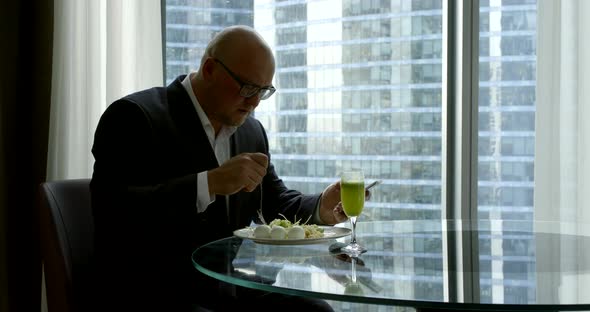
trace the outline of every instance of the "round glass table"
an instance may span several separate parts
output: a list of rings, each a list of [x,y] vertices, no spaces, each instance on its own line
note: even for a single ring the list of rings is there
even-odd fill
[[[577,224],[523,221],[481,221],[476,224],[459,221],[429,221],[358,222],[357,240],[369,250],[356,258],[340,253],[339,249],[350,237],[330,239],[309,244],[263,244],[237,237],[231,237],[212,242],[195,250],[192,256],[193,265],[198,271],[222,281],[250,288],[286,294],[346,302],[353,302],[393,306],[411,306],[420,310],[439,309],[515,310],[590,310],[590,260],[590,227]]]

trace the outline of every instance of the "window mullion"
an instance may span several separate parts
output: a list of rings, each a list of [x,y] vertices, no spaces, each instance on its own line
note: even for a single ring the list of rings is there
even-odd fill
[[[456,228],[449,228],[445,231],[443,245],[448,272],[444,279],[449,283],[445,294],[454,301],[465,302],[479,302],[479,262],[477,220],[477,162],[478,120],[479,10],[479,0],[445,0],[444,38],[448,41],[444,44],[443,55],[443,163],[442,176],[444,180],[442,193],[443,215]]]

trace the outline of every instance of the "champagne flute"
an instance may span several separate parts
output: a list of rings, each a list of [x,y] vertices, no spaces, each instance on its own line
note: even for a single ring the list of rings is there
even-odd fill
[[[364,176],[362,171],[344,171],[341,176],[341,200],[344,212],[349,218],[351,222],[352,228],[351,240],[348,245],[341,248],[342,252],[353,255],[357,255],[366,251],[366,249],[359,245],[356,241],[356,224],[357,218],[361,213],[364,207],[365,195]]]

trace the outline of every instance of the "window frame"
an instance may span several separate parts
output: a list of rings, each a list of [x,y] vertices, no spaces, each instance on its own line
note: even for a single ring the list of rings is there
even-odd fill
[[[446,231],[443,225],[443,265],[448,268],[443,279],[447,284],[444,288],[449,299],[467,302],[478,302],[480,297],[479,248],[477,192],[478,188],[478,122],[479,104],[478,100],[479,88],[479,0],[445,0],[443,4],[443,51],[442,160],[442,216],[449,220],[453,220],[469,231]],[[445,255],[455,255],[450,257]]]

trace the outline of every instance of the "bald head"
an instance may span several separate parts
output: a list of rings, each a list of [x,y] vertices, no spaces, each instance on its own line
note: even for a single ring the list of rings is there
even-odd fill
[[[252,62],[258,59],[271,62],[274,68],[274,57],[270,48],[264,39],[252,27],[241,25],[227,27],[220,32],[209,42],[201,61],[201,66],[208,57],[212,57],[223,60],[223,62],[230,63]]]
[[[215,133],[219,132],[222,126],[240,126],[258,105],[261,99],[260,91],[270,90],[275,70],[275,60],[271,49],[262,37],[253,28],[246,26],[231,26],[218,33],[211,41],[207,47],[196,75],[192,76],[191,82],[196,98],[214,127]],[[259,90],[253,95],[244,95],[242,90],[253,90]]]

